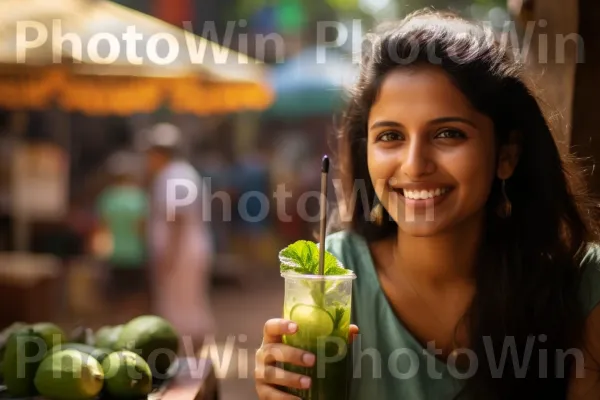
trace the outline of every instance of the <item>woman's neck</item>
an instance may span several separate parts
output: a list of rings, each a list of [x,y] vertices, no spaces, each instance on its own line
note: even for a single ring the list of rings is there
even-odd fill
[[[475,218],[454,229],[435,236],[421,237],[411,236],[399,230],[394,248],[394,259],[396,268],[400,268],[414,280],[426,285],[441,286],[451,284],[472,282],[483,230],[483,218]]]

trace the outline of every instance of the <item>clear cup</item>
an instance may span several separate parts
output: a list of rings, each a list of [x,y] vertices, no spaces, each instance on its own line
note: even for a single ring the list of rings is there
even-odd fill
[[[285,292],[283,317],[298,324],[298,331],[292,335],[284,335],[283,342],[293,347],[302,349],[314,354],[316,358],[314,366],[309,368],[288,364],[283,365],[283,369],[311,377],[312,383],[310,389],[302,390],[287,387],[288,392],[305,400],[317,400],[346,399],[351,363],[349,340],[349,328],[351,317],[352,285],[356,276],[353,272],[346,275],[303,275],[292,272],[283,272],[282,276],[285,280]]]

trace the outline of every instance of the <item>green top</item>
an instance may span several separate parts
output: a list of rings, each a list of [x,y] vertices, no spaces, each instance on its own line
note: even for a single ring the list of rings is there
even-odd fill
[[[97,210],[112,237],[113,250],[109,260],[120,267],[139,267],[145,258],[145,247],[141,224],[147,213],[149,207],[146,194],[142,189],[134,186],[114,186],[105,190],[98,199]]]
[[[340,232],[327,236],[326,249],[335,255],[346,268],[353,270],[357,277],[353,285],[353,302],[352,321],[359,326],[361,336],[354,349],[354,378],[352,382],[351,400],[368,399],[387,400],[408,399],[412,400],[437,399],[441,400],[453,398],[461,388],[460,372],[450,366],[427,351],[413,335],[407,330],[396,316],[381,288],[379,282],[367,243],[361,236],[348,232]],[[594,247],[589,251],[584,260],[585,268],[581,297],[585,312],[589,313],[600,300],[600,248]]]

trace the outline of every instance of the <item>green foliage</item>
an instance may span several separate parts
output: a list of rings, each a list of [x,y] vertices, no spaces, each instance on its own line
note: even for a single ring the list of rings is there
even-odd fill
[[[279,255],[281,272],[292,271],[300,274],[309,275],[317,275],[319,272],[319,249],[315,242],[303,240],[299,240],[280,251]],[[349,272],[338,261],[334,255],[326,251],[324,258],[324,275],[344,275]]]

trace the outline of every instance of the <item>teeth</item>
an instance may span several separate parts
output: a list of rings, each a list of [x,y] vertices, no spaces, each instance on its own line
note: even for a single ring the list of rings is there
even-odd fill
[[[430,199],[441,195],[447,192],[449,190],[446,188],[436,188],[438,189],[426,191],[426,190],[417,191],[407,190],[403,190],[404,196],[409,199],[417,200],[426,199]]]

